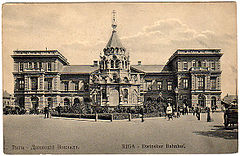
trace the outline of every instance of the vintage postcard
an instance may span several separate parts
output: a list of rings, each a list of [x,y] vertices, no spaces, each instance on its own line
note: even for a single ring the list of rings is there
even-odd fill
[[[2,7],[2,29],[3,103],[3,132],[4,154],[51,154],[140,153],[238,153],[238,116],[237,75],[237,37],[236,2],[175,3],[5,3]]]

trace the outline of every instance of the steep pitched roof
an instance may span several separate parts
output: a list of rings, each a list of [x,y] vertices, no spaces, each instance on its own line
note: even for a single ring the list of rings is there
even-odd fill
[[[82,74],[91,73],[97,70],[98,68],[98,66],[88,65],[70,65],[68,66],[64,66],[61,72],[61,73],[65,74],[63,73],[68,74],[66,73],[73,74]]]
[[[157,73],[164,72],[164,71],[168,72],[168,71],[165,66],[166,65],[132,65],[131,67],[136,69],[145,73]]]
[[[113,47],[114,48],[118,47],[119,48],[123,48],[122,44],[117,34],[117,32],[118,31],[114,30],[113,29],[112,34],[106,46],[108,48]]]

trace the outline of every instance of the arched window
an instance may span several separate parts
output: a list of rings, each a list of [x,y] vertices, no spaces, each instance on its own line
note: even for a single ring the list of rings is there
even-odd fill
[[[74,99],[74,104],[80,104],[80,100],[77,98]]]
[[[119,68],[119,60],[116,60],[115,63],[115,68]]]
[[[70,106],[70,102],[69,99],[65,98],[64,101],[64,106]]]
[[[39,104],[39,99],[36,97],[32,97],[31,100],[32,104],[32,108],[35,110],[38,108]]]
[[[125,67],[127,70],[128,66],[127,61],[125,61]]]
[[[124,89],[123,92],[123,98],[127,100],[128,98],[128,89]]]
[[[202,94],[201,93],[198,97],[198,105],[203,108],[205,107],[205,96]]]
[[[122,67],[124,70],[124,61],[122,61]]]
[[[109,62],[105,61],[105,69],[109,68],[108,67],[108,63]]]
[[[111,68],[114,68],[114,62],[115,61],[111,60]]]
[[[212,96],[214,97],[211,97],[211,108],[216,108],[216,97]]]

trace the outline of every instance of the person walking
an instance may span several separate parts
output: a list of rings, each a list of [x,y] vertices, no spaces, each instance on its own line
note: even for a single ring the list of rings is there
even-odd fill
[[[61,107],[59,102],[59,106],[57,108],[58,114],[60,118],[61,116]]]
[[[180,116],[180,106],[178,106],[177,109],[177,118],[181,117]]]
[[[169,121],[171,117],[172,121],[173,120],[172,113],[173,115],[173,110],[170,104],[169,103],[167,109],[166,107],[166,112],[168,119]]]
[[[207,122],[211,122],[210,112],[210,108],[208,107],[206,108],[207,114]]]
[[[44,108],[44,118],[48,118],[48,107],[46,105]]]
[[[186,115],[188,115],[189,109],[187,105],[185,108]]]
[[[200,110],[197,106],[196,108],[196,116],[199,121],[200,119]]]
[[[195,114],[195,107],[192,107],[192,111],[194,117]]]

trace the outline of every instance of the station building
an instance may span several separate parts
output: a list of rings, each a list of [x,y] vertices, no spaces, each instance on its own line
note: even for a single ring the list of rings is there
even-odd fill
[[[57,50],[17,50],[13,52],[14,66],[13,77],[14,75],[14,90],[15,104],[28,110],[33,109],[42,109],[46,106],[55,107],[59,105],[64,106],[81,105],[81,109],[86,109],[90,107],[107,107],[111,108],[120,107],[138,107],[143,105],[148,109],[152,110],[161,109],[169,103],[174,107],[186,105],[190,107],[194,107],[198,106],[203,108],[216,106],[220,108],[221,102],[221,74],[220,59],[222,54],[220,49],[178,49],[169,59],[165,65],[142,65],[140,60],[137,65],[131,65],[128,51],[122,44],[117,34],[115,21],[112,25],[113,30],[110,38],[103,50],[98,61],[93,61],[93,65],[71,65],[63,55]]]

